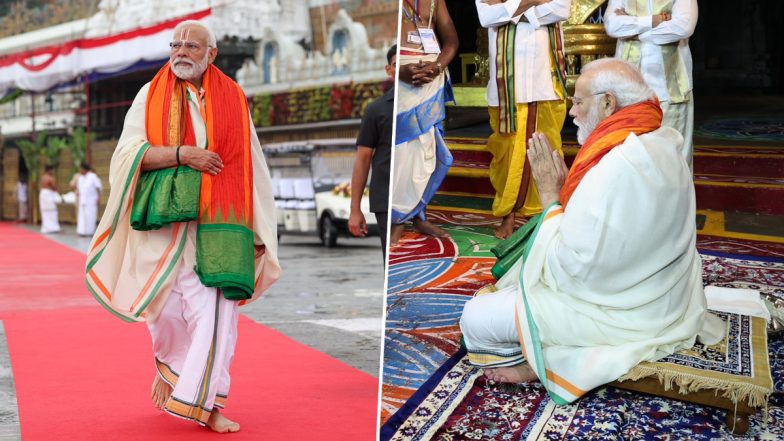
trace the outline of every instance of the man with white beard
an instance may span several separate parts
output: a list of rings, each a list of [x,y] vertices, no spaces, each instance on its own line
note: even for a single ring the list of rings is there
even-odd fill
[[[655,360],[693,345],[698,334],[708,345],[720,340],[720,319],[707,313],[702,283],[700,258],[695,247],[695,195],[689,167],[678,149],[684,138],[674,129],[662,126],[662,112],[655,95],[632,65],[617,59],[602,59],[586,65],[577,81],[571,110],[582,146],[570,171],[543,135],[536,133],[527,145],[533,174],[545,211],[495,249],[501,257],[492,272],[499,279],[491,293],[476,296],[466,304],[460,324],[471,363],[485,368],[485,376],[494,381],[518,383],[539,379],[557,405],[572,402],[595,387],[615,380],[642,361]]]
[[[152,337],[157,372],[152,388],[152,399],[157,408],[220,432],[236,432],[241,427],[218,412],[226,403],[230,382],[229,370],[237,338],[238,305],[257,299],[279,276],[274,205],[269,174],[247,106],[247,99],[239,86],[212,64],[217,54],[216,39],[212,31],[197,21],[184,21],[175,28],[169,62],[139,92],[127,114],[122,133],[110,165],[111,190],[107,206],[89,249],[87,263],[87,286],[95,298],[112,313],[125,321],[146,321]]]

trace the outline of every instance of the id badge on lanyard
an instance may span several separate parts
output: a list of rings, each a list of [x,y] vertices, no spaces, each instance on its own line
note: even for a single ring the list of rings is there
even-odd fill
[[[440,54],[441,50],[434,31],[428,28],[417,28],[420,40],[424,50],[428,54]]]

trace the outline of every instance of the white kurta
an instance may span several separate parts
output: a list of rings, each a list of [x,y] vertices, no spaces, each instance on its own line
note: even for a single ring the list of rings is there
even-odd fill
[[[94,234],[96,227],[98,206],[102,185],[100,180],[94,172],[90,171],[79,176],[77,180],[78,203],[77,228],[77,234],[89,236]]]
[[[677,150],[683,138],[672,128],[662,128],[642,136],[630,135],[623,144],[614,149],[586,174],[562,213],[557,205],[546,211],[525,264],[520,260],[496,283],[499,292],[486,295],[511,299],[510,309],[516,309],[516,316],[492,317],[495,333],[508,339],[510,321],[516,321],[518,341],[507,342],[508,348],[488,346],[488,318],[482,304],[489,301],[481,296],[467,303],[461,324],[469,351],[492,351],[498,356],[519,357],[518,347],[550,392],[568,402],[597,386],[613,381],[643,360],[654,360],[692,345],[705,320],[705,297],[703,292],[701,259],[696,249],[695,211],[696,207],[694,188],[687,165]]]
[[[23,182],[17,182],[16,189],[16,197],[18,202],[27,202],[28,200],[28,191],[27,184]]]
[[[50,233],[59,232],[60,229],[57,204],[62,203],[62,197],[57,192],[47,188],[40,189],[39,198],[39,205],[41,213],[42,222],[41,227],[41,233]]]
[[[652,29],[652,15],[649,7],[646,15],[633,16],[629,15],[616,15],[614,10],[627,8],[627,0],[609,0],[604,18],[605,29],[610,37],[618,38],[615,57],[623,59],[623,48],[628,38],[638,38],[641,43],[641,62],[639,68],[647,84],[653,89],[660,101],[669,101],[669,94],[667,89],[666,78],[669,73],[666,71],[661,52],[661,45],[677,44],[681,63],[684,67],[688,77],[689,90],[693,89],[692,68],[692,58],[688,44],[688,40],[695,30],[698,17],[697,0],[675,0],[671,11],[672,19],[661,23],[656,27]]]
[[[615,9],[628,9],[629,0],[609,0],[604,19],[606,31],[611,37],[618,38],[615,57],[623,59],[624,49],[629,39],[640,39],[640,58],[638,66],[646,82],[654,91],[661,102],[664,115],[662,125],[678,130],[685,139],[680,151],[693,170],[693,120],[694,104],[693,97],[692,58],[688,44],[688,40],[695,30],[698,17],[697,0],[674,0],[671,13],[671,20],[665,21],[652,28],[652,4],[649,2],[644,14],[630,15],[616,15]],[[667,70],[662,53],[662,45],[677,45],[678,62],[683,69],[688,85],[684,102],[671,102],[667,84],[668,76],[671,80],[677,73]]]
[[[499,106],[498,90],[495,82],[496,74],[496,27],[511,22],[517,23],[514,60],[515,87],[516,103],[526,103],[561,99],[557,95],[554,88],[551,67],[551,49],[547,25],[563,21],[569,17],[572,0],[552,0],[548,3],[530,8],[522,15],[512,16],[520,4],[520,0],[509,0],[503,3],[488,5],[480,0],[476,0],[476,7],[481,25],[488,29],[489,53],[489,78],[487,96],[488,106]],[[523,15],[528,19],[528,22],[520,21]]]
[[[28,204],[28,188],[26,183],[19,181],[16,185],[17,215],[17,219],[22,220],[27,220]]]

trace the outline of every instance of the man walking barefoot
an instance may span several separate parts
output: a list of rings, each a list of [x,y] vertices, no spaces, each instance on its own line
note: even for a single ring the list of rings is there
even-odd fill
[[[218,410],[226,405],[230,383],[229,371],[237,336],[238,305],[257,299],[281,274],[277,256],[276,226],[270,178],[248,110],[246,97],[238,85],[212,64],[218,52],[214,33],[198,21],[184,21],[175,28],[169,61],[138,94],[126,117],[124,128],[111,162],[110,179],[112,189],[106,210],[88,251],[87,286],[96,299],[112,313],[127,321],[146,321],[152,337],[157,372],[152,388],[153,403],[167,413],[205,425],[217,432],[237,432],[241,425],[224,417]]]

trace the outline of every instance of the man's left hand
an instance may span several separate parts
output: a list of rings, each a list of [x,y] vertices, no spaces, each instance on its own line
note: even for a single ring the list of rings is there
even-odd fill
[[[368,227],[364,215],[361,211],[352,210],[349,217],[349,222],[348,224],[351,234],[357,237],[365,237],[368,232]]]
[[[542,207],[546,207],[552,203],[558,201],[560,192],[568,173],[568,168],[563,159],[558,152],[552,149],[546,137],[541,132],[534,132],[531,138],[528,142],[528,147],[527,154],[534,180],[538,190]]]
[[[412,69],[414,73],[412,76],[413,84],[420,85],[432,82],[440,73],[438,66],[435,62],[421,62],[414,65]]]

